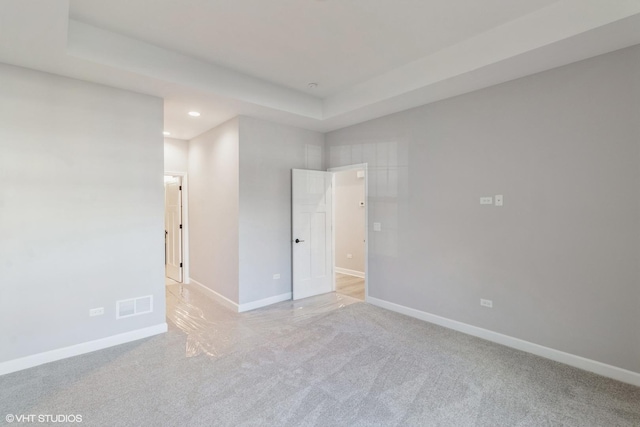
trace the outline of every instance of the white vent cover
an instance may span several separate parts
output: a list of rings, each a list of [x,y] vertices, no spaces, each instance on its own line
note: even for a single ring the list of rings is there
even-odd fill
[[[139,315],[150,313],[153,311],[153,296],[151,295],[142,297],[117,301],[116,304],[116,318],[119,319]]]

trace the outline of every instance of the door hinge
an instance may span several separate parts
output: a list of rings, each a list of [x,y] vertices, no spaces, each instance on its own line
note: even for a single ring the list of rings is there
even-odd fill
[[[179,190],[181,191],[182,190],[182,186],[179,186]]]
[[[181,230],[183,228],[181,223],[179,227]]]
[[[183,267],[183,263],[181,261],[180,266],[181,269]]]

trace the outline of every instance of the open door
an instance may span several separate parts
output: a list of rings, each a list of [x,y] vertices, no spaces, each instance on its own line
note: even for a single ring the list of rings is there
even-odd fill
[[[182,282],[182,194],[180,177],[170,177],[174,179],[165,179],[165,254],[166,276],[178,282]]]
[[[295,300],[330,292],[332,291],[333,281],[332,236],[332,173],[319,171],[293,169],[292,174],[292,237],[293,269],[293,299]]]

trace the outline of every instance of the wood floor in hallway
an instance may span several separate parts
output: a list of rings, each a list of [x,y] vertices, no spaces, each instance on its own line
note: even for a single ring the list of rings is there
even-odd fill
[[[336,273],[336,292],[345,295],[365,301],[365,282],[363,278],[359,278],[354,276],[347,275],[339,273]]]

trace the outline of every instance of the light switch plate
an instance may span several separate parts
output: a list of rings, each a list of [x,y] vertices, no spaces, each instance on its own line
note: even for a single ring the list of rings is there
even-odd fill
[[[273,274],[273,279],[276,280],[280,279],[281,277],[281,275],[279,274]]]

